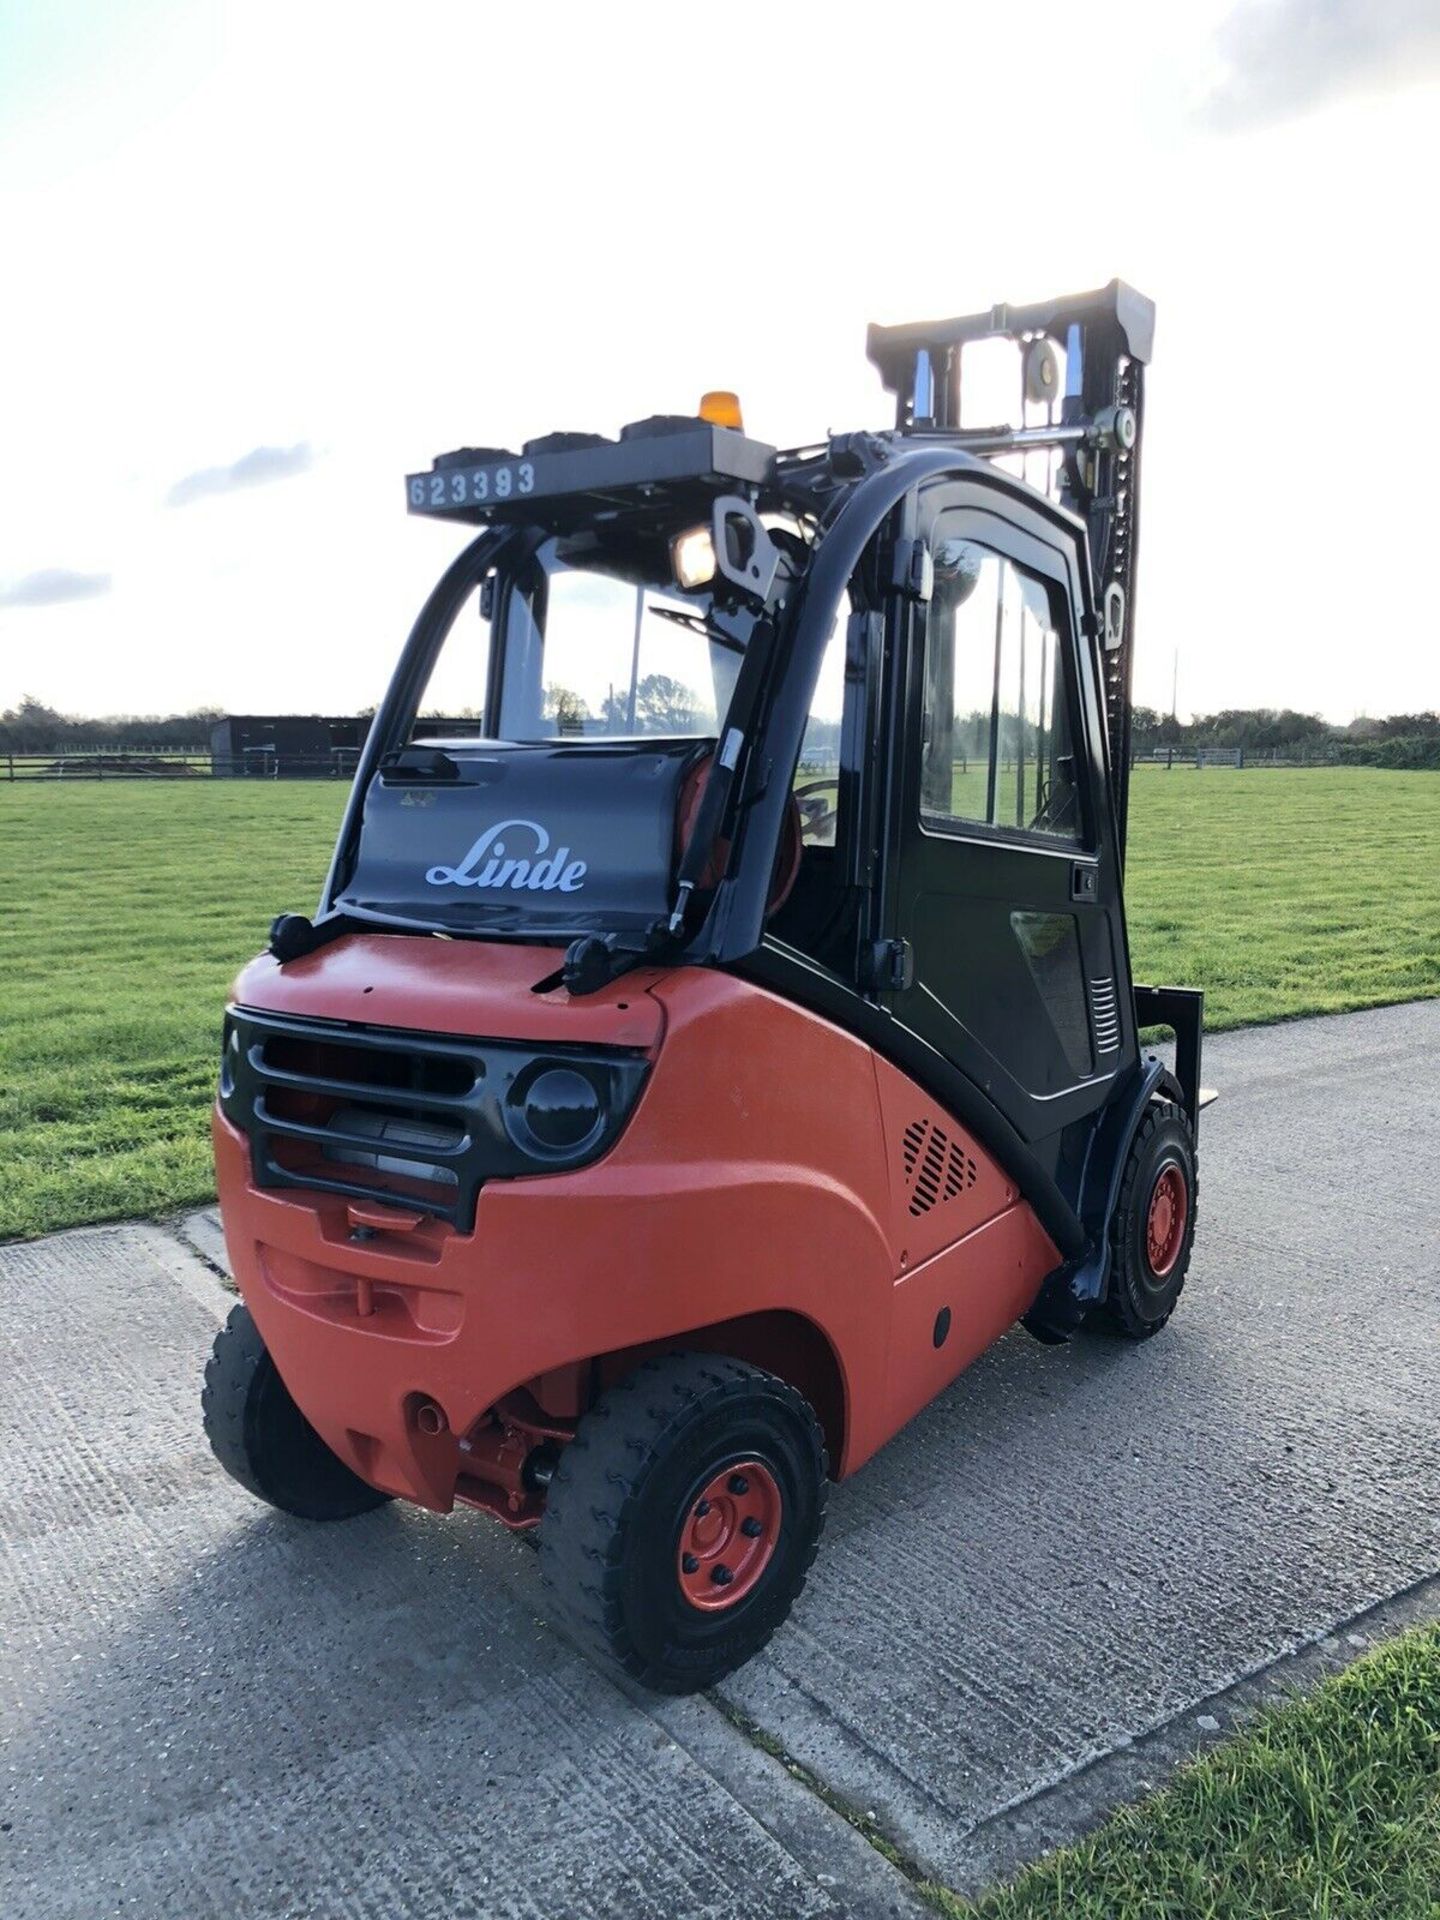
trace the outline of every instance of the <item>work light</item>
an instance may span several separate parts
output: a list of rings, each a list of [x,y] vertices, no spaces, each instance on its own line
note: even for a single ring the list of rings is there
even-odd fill
[[[672,570],[677,585],[684,590],[692,590],[713,580],[717,571],[712,532],[708,525],[701,525],[688,530],[675,537],[671,543]]]

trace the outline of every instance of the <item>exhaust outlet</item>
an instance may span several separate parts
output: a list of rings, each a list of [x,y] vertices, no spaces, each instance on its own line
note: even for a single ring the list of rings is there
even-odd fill
[[[443,1409],[432,1400],[424,1400],[417,1408],[414,1416],[416,1426],[422,1433],[432,1436],[442,1434],[447,1430],[448,1422]]]

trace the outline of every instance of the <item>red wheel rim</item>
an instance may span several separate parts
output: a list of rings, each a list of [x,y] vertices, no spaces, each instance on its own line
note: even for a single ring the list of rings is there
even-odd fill
[[[1150,1198],[1146,1228],[1146,1256],[1151,1273],[1158,1279],[1163,1279],[1172,1271],[1178,1259],[1183,1240],[1188,1213],[1188,1193],[1183,1171],[1172,1163],[1163,1168],[1157,1176]]]
[[[686,1601],[702,1611],[719,1611],[734,1606],[753,1590],[773,1556],[780,1535],[782,1508],[780,1490],[772,1472],[758,1461],[747,1460],[729,1465],[714,1475],[695,1495],[682,1524],[677,1555],[677,1576]]]

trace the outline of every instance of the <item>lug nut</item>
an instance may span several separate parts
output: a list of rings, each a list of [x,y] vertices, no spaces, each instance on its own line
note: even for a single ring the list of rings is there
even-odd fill
[[[711,1578],[713,1583],[719,1586],[727,1586],[733,1581],[734,1575],[728,1567],[722,1563],[712,1569]]]
[[[692,1575],[699,1570],[700,1562],[694,1554],[686,1553],[682,1559],[682,1569],[685,1574]]]
[[[763,1530],[761,1522],[751,1515],[742,1522],[741,1531],[745,1536],[752,1539],[760,1536]]]
[[[711,1510],[711,1503],[706,1499],[701,1499],[694,1509],[695,1517],[702,1518],[706,1516]]]
[[[730,1492],[738,1496],[743,1495],[749,1491],[749,1480],[742,1474],[737,1473],[731,1476],[728,1484]]]

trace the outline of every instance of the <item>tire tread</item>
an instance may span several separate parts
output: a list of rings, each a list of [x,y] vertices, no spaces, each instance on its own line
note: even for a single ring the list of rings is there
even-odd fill
[[[828,1484],[828,1460],[813,1410],[797,1390],[757,1365],[707,1354],[679,1353],[644,1360],[582,1419],[580,1435],[565,1448],[552,1481],[545,1522],[540,1529],[540,1575],[542,1586],[577,1640],[646,1685],[671,1690],[627,1634],[622,1601],[626,1528],[647,1482],[671,1443],[693,1419],[713,1413],[729,1400],[744,1401],[759,1388],[782,1399],[809,1435],[818,1492],[817,1520],[800,1559],[790,1603],[802,1592],[823,1530]],[[751,1646],[747,1658],[765,1644],[782,1621],[782,1613]],[[601,1505],[605,1487],[619,1491],[621,1499]],[[594,1585],[592,1571],[597,1562],[603,1570],[599,1586]],[[589,1524],[571,1524],[576,1513],[589,1515]],[[596,1414],[604,1415],[605,1426],[592,1425]]]
[[[1193,1248],[1199,1196],[1199,1159],[1195,1138],[1185,1111],[1171,1100],[1153,1100],[1131,1144],[1111,1227],[1112,1265],[1110,1288],[1098,1315],[1102,1325],[1116,1335],[1138,1342],[1152,1337],[1166,1325],[1176,1309],[1184,1287]],[[1137,1312],[1127,1290],[1118,1284],[1117,1264],[1126,1257],[1127,1244],[1137,1227],[1137,1183],[1153,1142],[1168,1125],[1176,1125],[1183,1133],[1189,1160],[1189,1212],[1174,1275],[1173,1293],[1166,1311],[1155,1320],[1146,1320]]]

